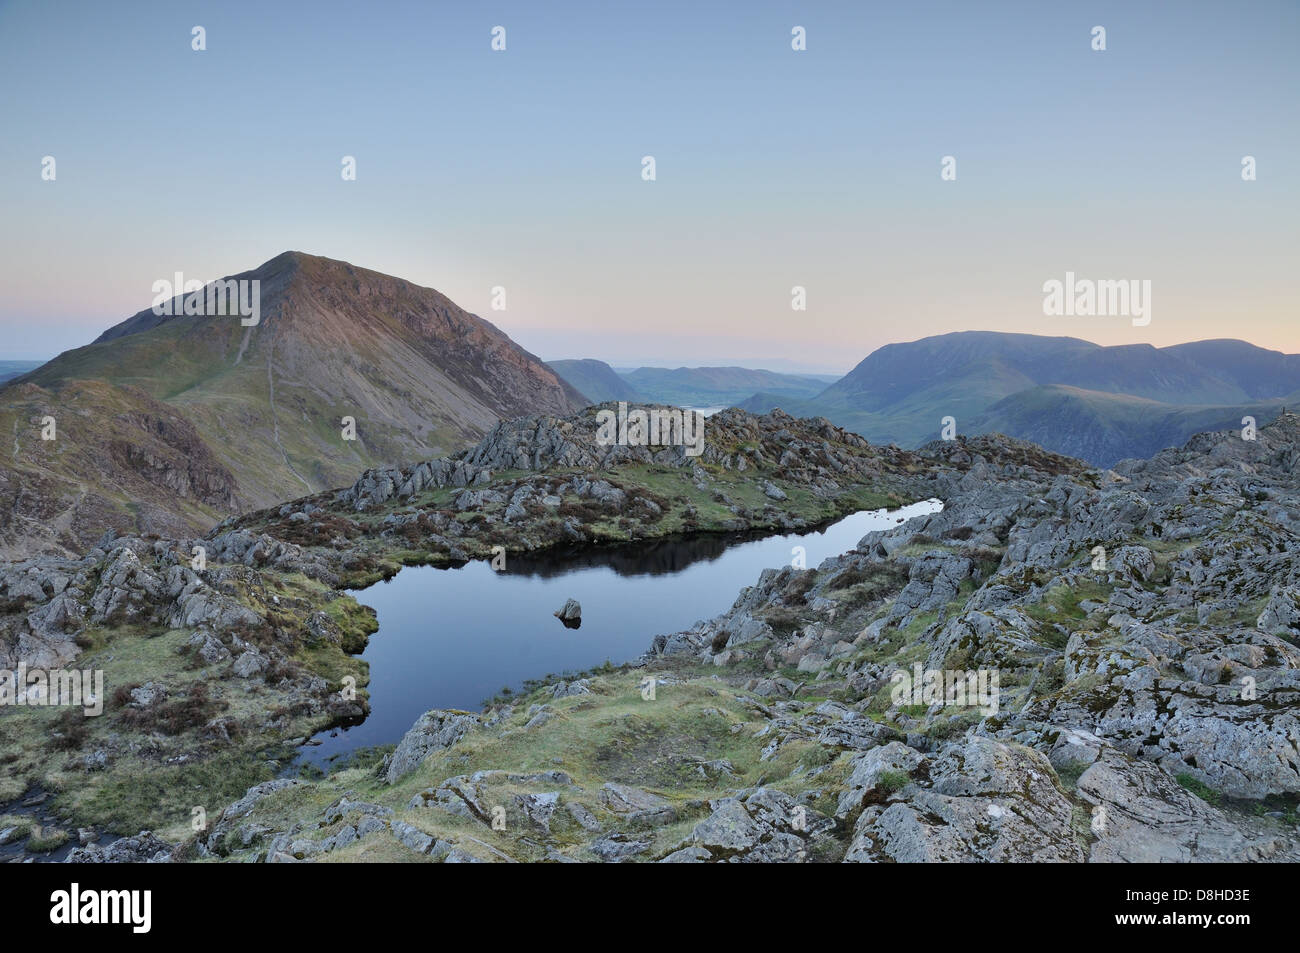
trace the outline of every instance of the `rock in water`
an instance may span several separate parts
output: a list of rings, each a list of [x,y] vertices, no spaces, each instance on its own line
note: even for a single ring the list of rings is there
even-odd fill
[[[581,605],[576,599],[568,599],[562,608],[553,614],[567,627],[575,629],[580,627],[581,623]]]

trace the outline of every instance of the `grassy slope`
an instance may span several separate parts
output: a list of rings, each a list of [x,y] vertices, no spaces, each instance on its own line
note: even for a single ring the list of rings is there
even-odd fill
[[[1104,466],[1126,457],[1146,457],[1168,447],[1180,446],[1194,434],[1207,431],[1240,428],[1243,416],[1254,416],[1259,427],[1273,420],[1285,404],[1295,406],[1300,394],[1237,405],[1188,406],[1174,405],[1132,396],[1054,386],[1026,390],[996,404],[971,419],[969,433],[1001,432],[1011,434],[1061,452],[1087,456]],[[1079,442],[1086,437],[1088,447]]]
[[[523,699],[503,731],[472,734],[447,755],[431,757],[392,787],[364,769],[344,770],[307,788],[294,788],[263,800],[250,820],[276,829],[313,816],[343,794],[394,808],[397,817],[436,837],[452,840],[482,859],[543,860],[548,853],[516,804],[515,795],[557,789],[555,784],[494,779],[484,786],[484,804],[505,807],[505,830],[495,831],[478,821],[426,808],[407,808],[411,797],[467,770],[502,768],[519,774],[561,769],[570,775],[581,793],[562,788],[562,804],[579,803],[603,822],[612,820],[599,803],[598,790],[607,781],[629,784],[665,797],[678,815],[676,821],[651,828],[616,824],[632,836],[652,842],[645,857],[668,853],[708,811],[706,800],[728,789],[761,783],[795,794],[806,787],[793,771],[826,762],[824,752],[812,741],[787,745],[770,761],[760,759],[767,739],[753,737],[761,724],[744,692],[712,680],[705,671],[680,671],[681,683],[657,686],[655,701],[642,700],[639,671],[619,671],[593,677],[594,694],[551,701],[541,694]],[[372,837],[326,856],[329,862],[414,860],[416,856],[388,836]],[[561,809],[554,817],[547,843],[563,852],[573,851],[593,838]],[[847,755],[833,760],[817,782],[823,793],[811,806],[829,814],[847,771]],[[524,712],[533,700],[550,702],[558,716],[540,727],[523,732]],[[701,762],[728,760],[735,774],[720,779],[700,772]],[[305,836],[318,840],[335,833],[341,823],[310,831]]]
[[[0,749],[5,755],[0,800],[16,798],[33,783],[56,793],[55,811],[74,826],[93,824],[124,835],[148,828],[178,840],[188,835],[192,807],[200,806],[212,814],[256,783],[273,777],[274,759],[290,759],[296,751],[284,743],[327,727],[329,716],[304,714],[287,707],[293,699],[270,684],[213,674],[229,667],[228,662],[204,669],[186,645],[190,631],[141,626],[119,626],[88,630],[77,667],[103,671],[108,698],[103,716],[82,718],[79,709],[11,708],[0,714]],[[346,652],[359,650],[374,627],[373,614],[363,610],[351,599],[303,577],[266,573],[270,586],[247,599],[281,599],[281,623],[298,634],[289,657],[305,671],[325,678],[331,691],[338,691],[345,675],[355,677],[361,699],[368,680],[368,664]],[[183,701],[192,686],[206,687],[211,703],[179,716],[180,732],[130,724],[117,690],[151,682],[166,687],[169,701]],[[343,644],[313,639],[304,631],[307,614],[323,610],[343,629]],[[204,738],[202,728],[212,718],[231,719],[241,727],[229,743]],[[103,746],[112,752],[107,768],[87,772],[79,759]]]
[[[0,519],[7,543],[35,533],[78,552],[110,526],[123,533],[137,530],[142,506],[149,508],[151,528],[178,534],[203,531],[225,515],[218,504],[195,496],[185,497],[149,481],[150,470],[118,463],[116,447],[150,448],[157,459],[169,459],[178,467],[203,460],[203,455],[168,446],[163,438],[137,423],[166,412],[164,407],[142,399],[131,392],[100,381],[75,381],[48,390],[13,383],[0,392],[0,432],[10,437],[0,455],[0,469],[7,471],[4,484],[13,495],[12,524]],[[42,440],[43,420],[47,415],[55,418],[57,440]]]
[[[370,451],[365,440],[343,441],[339,422],[348,409],[318,393],[283,380],[276,382],[276,404],[273,423],[265,353],[254,344],[239,357],[246,331],[236,320],[177,317],[150,331],[71,350],[28,376],[31,381],[52,388],[68,381],[94,379],[138,387],[154,397],[172,404],[194,423],[214,453],[238,476],[242,492],[253,505],[265,505],[350,481],[361,470],[387,460]],[[358,429],[368,437],[364,424]]]
[[[1159,349],[1146,346],[1100,347],[1075,339],[983,332],[963,332],[881,347],[844,378],[812,397],[762,392],[739,404],[748,411],[765,412],[776,406],[797,416],[823,416],[876,442],[915,447],[937,436],[942,417],[955,416],[959,433],[1001,432],[1076,455],[1081,447],[1062,438],[1070,428],[1086,425],[1097,433],[1095,462],[1111,462],[1123,456],[1142,456],[1185,441],[1193,432],[1239,425],[1241,416],[1252,413],[1263,423],[1279,403],[1295,404],[1295,395],[1283,398],[1260,387],[1294,389],[1300,377],[1300,357],[1267,351],[1239,341],[1202,342]],[[1246,399],[1247,392],[1261,394],[1260,400]]]
[[[967,432],[964,425],[990,404],[1033,384],[1031,380],[998,362],[971,365],[926,387],[910,391],[888,406],[878,410],[864,409],[853,395],[832,389],[813,399],[793,400],[767,392],[743,403],[743,408],[755,412],[765,412],[776,406],[796,416],[823,416],[838,425],[859,433],[874,443],[913,447],[939,437],[943,418],[950,415],[956,418],[959,432]]]

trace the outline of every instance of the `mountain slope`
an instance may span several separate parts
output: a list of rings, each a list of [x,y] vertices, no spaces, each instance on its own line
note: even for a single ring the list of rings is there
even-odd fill
[[[885,409],[938,385],[943,385],[956,369],[992,361],[1013,370],[1024,379],[1041,382],[1054,365],[1080,357],[1099,346],[1078,339],[992,332],[958,332],[909,342],[885,345],[870,354],[843,378],[818,394],[818,401],[830,405],[875,411]],[[1004,396],[1010,392],[991,383],[992,392]]]
[[[604,362],[592,359],[547,361],[547,366],[563,380],[586,397],[591,404],[609,401],[644,401],[634,387]]]
[[[0,558],[18,558],[35,551],[85,552],[109,529],[122,534],[143,528],[162,534],[184,535],[195,527],[204,527],[240,508],[236,479],[182,414],[133,387],[118,387],[102,381],[75,381],[54,392],[31,383],[5,388],[0,406],[0,431],[12,437],[12,444],[0,447]],[[41,439],[46,417],[54,417],[54,440]]]
[[[1240,426],[1241,417],[1250,413],[1261,423],[1274,417],[1288,395],[1300,389],[1300,357],[1261,349],[1241,341],[1208,341],[1163,348],[1141,345],[1102,347],[1079,339],[993,332],[962,332],[884,346],[867,357],[849,374],[814,397],[795,400],[762,392],[740,403],[744,409],[761,413],[777,407],[798,415],[822,415],[875,441],[914,447],[939,435],[944,417],[952,416],[960,433],[1004,432],[1105,466],[1125,457],[1146,455],[1180,443],[1199,430]]]
[[[1270,397],[1293,391],[1300,386],[1300,355],[1263,349],[1243,341],[1230,339],[1217,339],[1175,345],[1164,349],[1214,373],[1239,387],[1252,398]]]
[[[102,381],[113,389],[99,424],[110,429],[116,405],[133,402],[121,392],[128,387],[170,407],[188,423],[215,463],[233,476],[230,513],[349,483],[366,467],[442,454],[474,442],[501,418],[542,410],[564,413],[587,403],[580,394],[493,325],[464,311],[438,292],[350,264],[288,251],[253,270],[232,277],[261,282],[261,323],[243,328],[237,316],[159,317],[146,309],[104,333],[92,344],[63,354],[0,391],[0,402],[7,406],[22,385],[37,385],[45,395],[44,412],[60,417],[74,411],[68,400],[80,381]],[[100,476],[92,470],[74,474],[95,487]],[[344,418],[355,420],[355,439],[345,439]],[[155,529],[156,523],[145,520],[137,529]]]
[[[1241,430],[1243,416],[1254,416],[1258,427],[1276,420],[1283,406],[1296,406],[1300,399],[1300,392],[1284,398],[1230,405],[1180,406],[1122,394],[1114,394],[1053,385],[1020,392],[996,404],[972,419],[966,433],[1013,433],[1018,437],[1048,446],[1056,451],[1110,467],[1125,458],[1147,457],[1171,447],[1182,446],[1191,436],[1205,431]]]
[[[1008,396],[1036,385],[1032,379],[1008,366],[999,357],[984,361],[973,361],[936,376],[919,389],[914,386],[922,370],[904,363],[909,371],[881,381],[883,394],[852,389],[858,385],[844,379],[816,397],[793,400],[766,391],[739,403],[740,408],[756,413],[767,412],[776,407],[797,416],[824,416],[867,437],[874,443],[914,447],[938,436],[942,417],[951,415],[961,422]]]

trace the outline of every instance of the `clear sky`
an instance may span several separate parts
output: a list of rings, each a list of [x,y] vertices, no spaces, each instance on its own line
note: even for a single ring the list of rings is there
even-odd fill
[[[1230,337],[1300,353],[1300,3],[1290,0],[1069,2],[594,2],[79,2],[0,0],[0,357],[50,357],[150,304],[152,283],[177,271],[205,280],[251,268],[289,248],[334,257],[434,287],[497,324],[542,358],[597,357],[621,365],[780,360],[843,371],[881,344],[955,330],[986,329],[1073,335],[1106,344]],[[1045,317],[1042,284],[1065,274],[1152,281],[1152,323],[1139,328],[1123,317]],[[807,287],[807,311],[791,311],[792,286]],[[507,311],[491,311],[491,288],[507,288]],[[940,180],[942,156],[956,157],[957,180]],[[357,181],[341,179],[342,156],[356,156]],[[642,181],[642,156],[655,156],[657,181]],[[1241,180],[1244,155],[1256,157],[1257,181]],[[192,26],[206,28],[206,51],[191,50]],[[806,28],[807,51],[791,50],[793,26]],[[1106,27],[1106,51],[1091,49],[1093,26]],[[506,51],[490,49],[495,25],[506,27]],[[56,157],[56,181],[40,178],[45,155]]]

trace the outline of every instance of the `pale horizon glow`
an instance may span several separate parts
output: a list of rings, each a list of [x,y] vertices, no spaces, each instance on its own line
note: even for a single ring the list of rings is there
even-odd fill
[[[921,2],[894,7],[756,2],[736,13],[683,1],[627,9],[593,2],[466,4],[293,4],[151,2],[118,6],[0,0],[0,79],[11,92],[0,107],[7,148],[0,155],[0,359],[44,359],[81,344],[150,304],[152,283],[177,271],[207,280],[248,270],[290,248],[338,259],[436,288],[546,360],[594,357],[616,366],[737,364],[842,374],[880,346],[964,329],[1072,336],[1104,345],[1237,338],[1284,353],[1300,353],[1300,57],[1300,5],[1275,0],[1242,7],[1205,0],[1174,5]],[[1088,278],[1151,280],[1152,320],[1044,316],[1042,284],[1069,271]],[[490,51],[490,29],[506,25],[508,50]],[[1107,27],[1107,51],[1089,49],[1092,25]],[[357,157],[357,181],[340,180],[341,156]],[[658,181],[641,181],[641,156],[655,155]],[[957,181],[940,181],[942,156],[957,157]],[[807,28],[808,50],[790,50],[792,25]],[[790,310],[793,285],[807,288],[808,311]],[[1258,181],[1241,181],[1243,155],[1257,158]],[[192,25],[207,29],[207,51],[190,50]],[[42,156],[57,158],[57,181],[40,180]],[[507,288],[508,311],[491,310],[491,288]]]

